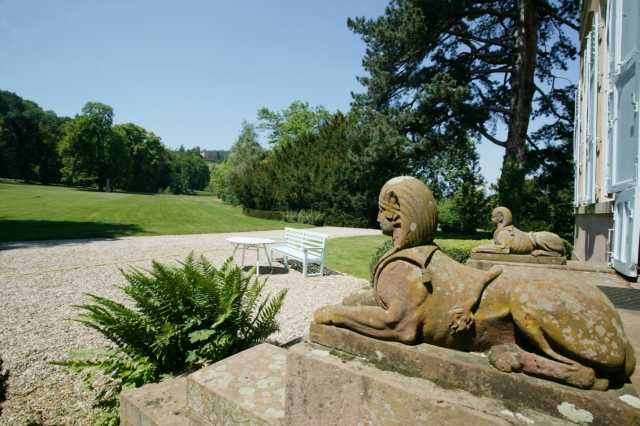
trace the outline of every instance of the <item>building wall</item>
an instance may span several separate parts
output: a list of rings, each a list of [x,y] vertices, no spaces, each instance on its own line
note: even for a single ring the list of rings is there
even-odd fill
[[[574,146],[576,165],[576,182],[574,253],[574,260],[594,262],[608,262],[608,230],[614,225],[610,201],[614,199],[605,193],[606,176],[607,111],[608,96],[607,91],[609,66],[608,59],[606,18],[607,10],[607,0],[584,0],[581,12],[580,47],[581,64],[580,69],[580,89],[576,98],[579,103],[577,114]],[[588,142],[587,136],[589,121],[586,116],[587,106],[588,81],[585,81],[585,71],[588,43],[588,38],[594,29],[594,18],[598,20],[596,36],[591,39],[597,43],[597,89],[596,94],[597,102],[595,128],[595,152],[591,165],[594,169],[595,177],[592,197],[585,193],[589,158],[586,157],[585,146]]]
[[[573,260],[593,262],[596,263],[606,263],[609,261],[608,256],[608,231],[613,227],[613,216],[611,212],[612,202],[593,204],[589,206],[580,208],[581,213],[575,215],[575,226]]]

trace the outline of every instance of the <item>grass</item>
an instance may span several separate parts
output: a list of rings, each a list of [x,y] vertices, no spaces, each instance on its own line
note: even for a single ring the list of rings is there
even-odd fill
[[[366,279],[370,279],[369,268],[370,257],[375,253],[376,249],[391,237],[382,235],[375,235],[337,238],[327,240],[326,257],[325,266],[329,269]],[[477,240],[478,236],[474,237],[438,232],[434,242],[439,245],[442,249],[450,252],[455,249],[466,251],[468,257],[468,250],[478,245],[491,243],[491,240]],[[450,253],[454,259],[456,253]],[[479,235],[484,238],[484,233]],[[462,259],[455,259],[459,261]]]
[[[335,238],[327,240],[325,266],[329,269],[345,273],[362,278],[369,279],[369,263],[371,257],[378,247],[390,238],[381,234],[379,235]]]
[[[88,189],[18,183],[14,181],[0,180],[0,241],[14,241],[87,238],[217,233],[282,229],[286,226],[306,229],[311,226],[294,223],[287,224],[283,222],[260,219],[243,216],[241,208],[235,208],[211,197],[114,192],[108,193]]]

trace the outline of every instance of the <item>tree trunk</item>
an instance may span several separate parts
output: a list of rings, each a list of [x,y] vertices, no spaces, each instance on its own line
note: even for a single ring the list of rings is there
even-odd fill
[[[517,0],[518,21],[516,25],[516,36],[515,45],[517,49],[517,55],[510,79],[511,91],[510,107],[512,114],[509,122],[505,153],[502,172],[499,183],[499,189],[500,203],[511,210],[516,225],[520,216],[520,211],[523,201],[525,174],[524,166],[526,146],[526,140],[532,109],[532,103],[535,92],[535,84],[534,79],[536,66],[537,44],[537,0]]]

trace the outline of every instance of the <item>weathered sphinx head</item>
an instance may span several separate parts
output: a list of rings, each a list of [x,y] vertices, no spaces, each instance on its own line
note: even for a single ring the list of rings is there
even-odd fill
[[[378,221],[384,234],[393,237],[395,251],[428,244],[432,242],[435,237],[437,229],[437,209],[436,202],[430,189],[421,181],[413,177],[401,176],[389,180],[380,191]]]
[[[501,206],[494,209],[492,213],[492,222],[499,228],[513,224],[513,217],[509,209],[505,207]]]

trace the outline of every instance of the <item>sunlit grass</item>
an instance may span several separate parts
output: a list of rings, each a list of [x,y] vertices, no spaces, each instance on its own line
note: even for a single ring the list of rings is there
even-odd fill
[[[216,233],[284,229],[285,225],[290,227],[305,228],[310,226],[247,217],[242,215],[242,209],[230,206],[212,197],[114,192],[108,193],[76,188],[27,184],[4,180],[0,182],[0,241],[63,239],[153,235]]]
[[[372,256],[379,246],[391,238],[382,235],[375,235],[337,238],[327,240],[327,245],[325,266],[329,269],[366,279],[370,279],[369,264]],[[472,237],[438,232],[437,237],[434,241],[441,249],[451,257],[460,261],[473,247],[484,244],[490,244],[492,240],[477,240]]]

